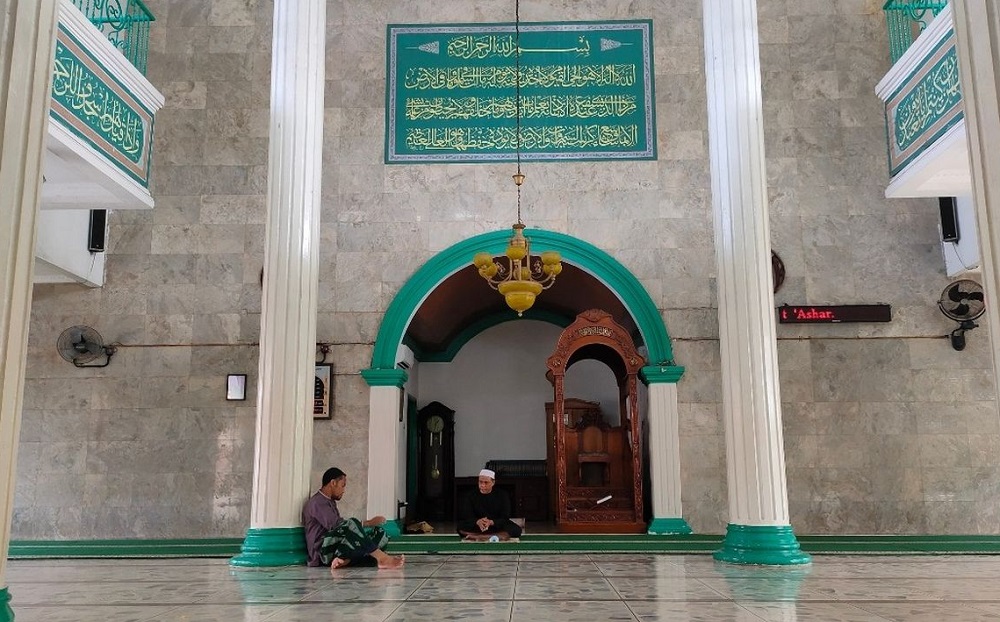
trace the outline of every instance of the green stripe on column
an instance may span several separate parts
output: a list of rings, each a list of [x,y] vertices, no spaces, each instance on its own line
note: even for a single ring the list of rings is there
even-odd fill
[[[790,526],[753,526],[729,524],[722,548],[714,553],[713,557],[717,560],[730,563],[770,565],[793,565],[810,563],[811,559],[809,555],[803,552]]]
[[[7,587],[0,589],[0,622],[13,622],[14,618],[14,613],[9,604],[11,597]]]
[[[307,556],[304,535],[304,530],[301,526],[290,528],[250,528],[242,546],[242,552],[230,560],[230,565],[242,567],[268,567],[306,564]]]
[[[650,523],[647,529],[647,534],[652,535],[682,535],[691,534],[692,530],[688,523],[682,518],[654,518]]]

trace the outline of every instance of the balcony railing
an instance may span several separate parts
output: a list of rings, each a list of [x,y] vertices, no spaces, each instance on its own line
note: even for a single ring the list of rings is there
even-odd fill
[[[150,24],[155,18],[141,0],[72,0],[74,5],[118,48],[138,70],[145,75],[148,51]]]
[[[893,64],[903,55],[920,33],[948,3],[948,0],[888,0],[883,7],[886,17],[891,59]]]

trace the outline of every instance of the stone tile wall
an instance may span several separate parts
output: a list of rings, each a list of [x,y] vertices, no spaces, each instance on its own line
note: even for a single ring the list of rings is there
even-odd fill
[[[248,528],[254,429],[254,405],[267,155],[271,4],[266,0],[146,0],[154,15],[148,77],[168,98],[156,121],[153,176],[155,211],[111,214],[106,287],[36,286],[13,528],[14,539],[241,536]],[[985,328],[971,333],[966,352],[954,352],[942,336],[954,327],[934,307],[946,279],[937,239],[935,201],[883,199],[887,176],[882,111],[873,87],[889,67],[880,1],[759,0],[759,15],[772,246],[785,260],[788,276],[777,303],[891,303],[895,320],[889,325],[778,327],[791,522],[799,533],[998,533],[997,485],[1000,479],[1000,430]],[[409,275],[435,253],[469,236],[510,226],[515,202],[507,165],[383,165],[386,23],[510,22],[513,2],[329,0],[321,278],[318,340],[333,343],[335,417],[315,424],[314,469],[347,464],[352,479],[343,510],[363,513],[367,467],[368,391],[358,372],[367,366],[383,312]],[[679,386],[684,515],[696,531],[720,533],[728,520],[724,433],[722,419],[700,3],[683,0],[526,0],[520,4],[523,21],[653,19],[659,160],[652,162],[528,164],[524,214],[526,223],[575,235],[611,253],[637,276],[660,308],[686,374]],[[82,371],[59,359],[53,345],[62,328],[87,323],[123,346],[108,368]],[[247,373],[251,380],[248,402],[224,402],[225,374]]]

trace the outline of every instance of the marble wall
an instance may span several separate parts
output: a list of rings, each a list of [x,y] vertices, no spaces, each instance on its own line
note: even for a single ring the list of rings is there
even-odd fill
[[[111,214],[106,285],[101,289],[49,284],[35,288],[13,531],[14,539],[241,536],[249,524],[255,403],[223,400],[226,373],[256,374],[267,150],[271,3],[266,0],[146,0],[154,15],[148,76],[168,99],[155,124],[152,212]],[[798,533],[999,533],[1000,429],[985,328],[970,333],[967,351],[956,353],[942,337],[955,326],[934,305],[947,280],[937,238],[935,200],[884,200],[887,172],[882,110],[873,87],[889,67],[884,20],[876,0],[759,0],[759,15],[772,243],[788,269],[777,303],[891,303],[895,319],[888,325],[778,327],[791,522]],[[507,165],[383,165],[385,24],[511,21],[514,3],[466,1],[329,0],[321,278],[318,340],[333,343],[334,419],[316,423],[314,469],[349,464],[351,482],[343,509],[363,513],[367,467],[368,392],[358,370],[367,367],[383,312],[408,276],[435,253],[472,235],[509,226],[514,199]],[[579,237],[613,255],[634,273],[660,308],[685,374],[679,389],[684,516],[697,532],[722,533],[728,519],[717,324],[700,2],[681,0],[523,0],[523,21],[653,19],[659,160],[526,165],[524,221]],[[53,345],[63,327],[89,323],[123,347],[108,368],[81,371],[58,358]]]

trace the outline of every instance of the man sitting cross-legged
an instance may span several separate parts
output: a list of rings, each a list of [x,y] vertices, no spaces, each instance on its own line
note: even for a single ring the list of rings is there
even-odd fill
[[[302,516],[305,533],[309,566],[327,565],[334,569],[371,560],[377,563],[378,568],[398,568],[404,564],[404,557],[387,555],[383,550],[388,541],[388,537],[380,526],[385,523],[385,517],[377,516],[362,522],[355,518],[344,519],[340,515],[337,504],[346,490],[347,476],[341,469],[333,467],[323,474],[321,488],[306,502]]]
[[[489,469],[481,469],[478,479],[478,491],[473,491],[463,499],[459,510],[457,526],[458,533],[468,539],[479,540],[495,535],[501,540],[520,537],[522,530],[520,526],[510,520],[511,508],[509,497],[503,490],[495,489],[495,472]]]

